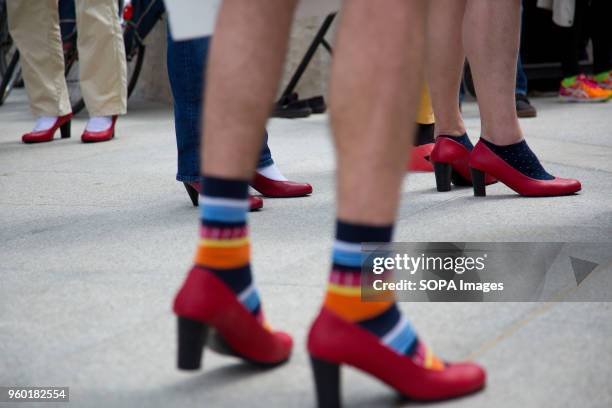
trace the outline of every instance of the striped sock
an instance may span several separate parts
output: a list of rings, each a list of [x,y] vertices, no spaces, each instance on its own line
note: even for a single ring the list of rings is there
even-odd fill
[[[336,240],[333,247],[333,265],[324,302],[324,307],[343,318],[356,324],[376,335],[384,344],[398,353],[409,356],[417,364],[430,369],[444,369],[444,363],[435,356],[427,346],[419,340],[416,333],[405,316],[401,314],[395,302],[390,301],[372,302],[362,302],[360,281],[361,267],[361,242],[391,242],[392,226],[379,227],[351,224],[337,221]]]
[[[259,295],[252,278],[250,264],[250,246],[248,237],[247,218],[247,212],[249,208],[248,195],[248,181],[224,179],[212,177],[204,177],[202,193],[200,199],[201,223],[200,232],[200,239],[194,261],[196,265],[211,272],[228,286],[236,295],[243,305],[263,323],[263,315]]]

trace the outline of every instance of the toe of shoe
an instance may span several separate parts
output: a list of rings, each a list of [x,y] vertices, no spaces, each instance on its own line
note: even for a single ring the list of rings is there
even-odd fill
[[[293,339],[288,333],[280,331],[276,331],[278,332],[274,332],[274,336],[277,342],[279,350],[278,351],[279,360],[281,361],[285,360],[290,356],[293,346]]]
[[[555,181],[561,194],[571,194],[580,191],[582,187],[580,181],[575,179],[563,178],[556,178]]]
[[[447,372],[449,379],[454,385],[454,391],[457,396],[473,392],[483,388],[486,382],[486,372],[483,367],[475,363],[469,362],[458,363],[450,364],[447,368]]]
[[[313,190],[312,186],[308,183],[296,183],[296,186],[299,186],[299,189],[298,189],[301,194],[306,195],[310,194],[314,191]]]

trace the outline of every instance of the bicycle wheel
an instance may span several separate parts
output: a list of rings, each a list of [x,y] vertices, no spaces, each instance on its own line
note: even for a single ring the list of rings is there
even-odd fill
[[[75,115],[79,113],[85,106],[85,104],[81,93],[79,75],[79,69],[78,52],[74,43],[71,43],[69,47],[66,47],[66,43],[64,43],[65,47],[65,75],[69,98],[72,109],[72,113]]]
[[[2,0],[0,0],[0,77],[3,77],[7,69],[9,64],[12,57],[12,53],[11,51],[14,47],[10,36],[8,30],[8,22],[5,2]]]
[[[19,52],[15,50],[3,76],[2,77],[2,81],[0,81],[0,105],[4,104],[5,101],[21,75],[21,70],[19,66]]]
[[[142,43],[138,42],[133,48],[131,54],[126,56],[127,68],[127,74],[128,84],[127,93],[129,99],[136,86],[138,79],[139,75],[141,71],[144,59],[145,47]]]

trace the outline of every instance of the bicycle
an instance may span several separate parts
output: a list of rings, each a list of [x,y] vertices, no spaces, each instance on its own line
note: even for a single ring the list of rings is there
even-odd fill
[[[118,0],[126,54],[128,86],[128,98],[135,88],[144,61],[145,47],[144,40],[162,16],[165,10],[162,0]],[[81,93],[79,83],[79,69],[77,43],[76,14],[74,0],[60,0],[58,5],[60,17],[60,29],[62,37],[65,65],[65,75],[73,114],[79,113],[85,106]],[[10,61],[7,65],[0,84],[0,106],[13,88],[20,75],[19,54],[16,49],[10,57]],[[0,35],[6,33],[7,42],[14,48],[8,32],[4,0],[1,1],[0,23]],[[0,60],[4,57],[4,53],[0,56]]]
[[[0,0],[0,78],[0,105],[2,105],[10,92],[20,79],[20,70],[18,66],[19,53],[10,36],[8,30],[7,13],[5,0]]]

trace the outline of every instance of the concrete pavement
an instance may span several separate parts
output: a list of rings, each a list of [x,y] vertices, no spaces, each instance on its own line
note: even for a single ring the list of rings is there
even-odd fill
[[[290,364],[263,372],[209,352],[204,356],[204,371],[186,374],[175,370],[175,322],[170,311],[172,297],[190,264],[197,234],[197,210],[192,207],[182,186],[174,180],[176,152],[171,110],[164,106],[147,103],[131,104],[129,116],[118,121],[117,139],[109,143],[83,145],[78,139],[86,120],[80,117],[73,123],[73,139],[38,145],[22,145],[19,136],[33,125],[22,91],[17,91],[0,110],[0,385],[50,385],[71,387],[71,405],[82,407],[314,407],[314,397],[304,342],[307,328],[319,305],[327,277],[334,216],[334,160],[325,115],[301,120],[271,120],[270,143],[275,159],[288,178],[312,182],[315,192],[310,198],[266,199],[264,210],[250,215],[255,273],[270,323],[293,334],[297,344]],[[612,305],[608,303],[500,303],[470,304],[407,303],[401,305],[425,340],[445,359],[474,358],[489,370],[488,388],[478,395],[437,405],[443,407],[612,407]],[[551,98],[534,99],[539,117],[521,121],[530,144],[553,174],[581,179],[584,190],[578,195],[559,198],[522,199],[501,184],[489,187],[487,199],[474,199],[470,189],[455,189],[448,193],[436,193],[432,174],[412,174],[406,182],[396,235],[398,241],[527,241],[612,242],[612,103],[591,105],[561,105]],[[415,406],[420,404],[400,401],[386,386],[353,370],[344,369],[343,390],[347,407]],[[474,141],[480,131],[476,104],[466,103],[464,110],[470,135]]]

